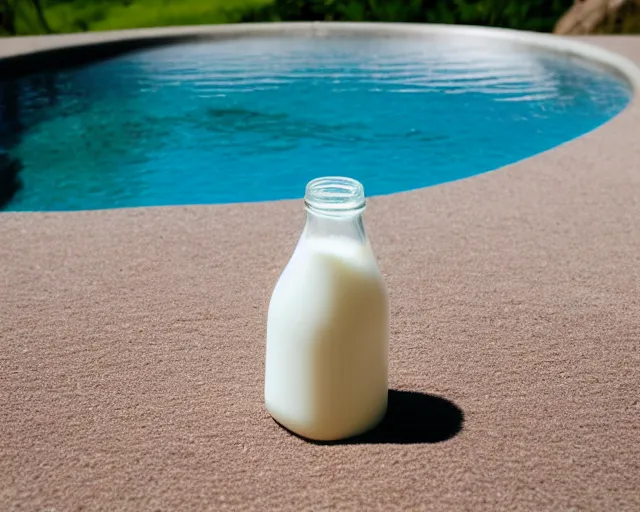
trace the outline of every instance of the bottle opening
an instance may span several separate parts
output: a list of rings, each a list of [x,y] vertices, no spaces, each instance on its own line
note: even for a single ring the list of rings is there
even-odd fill
[[[305,194],[305,203],[307,207],[313,210],[331,213],[345,212],[364,209],[366,203],[363,185],[355,179],[344,177],[333,177],[331,176],[318,178],[311,181],[307,184]]]

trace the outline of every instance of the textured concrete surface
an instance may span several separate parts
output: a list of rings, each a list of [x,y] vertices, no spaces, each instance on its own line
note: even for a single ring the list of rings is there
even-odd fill
[[[298,201],[245,205],[0,215],[0,510],[436,510],[640,510],[640,148],[640,105],[636,99],[626,111],[599,129],[551,151],[494,172],[450,184],[370,200],[365,220],[390,291],[392,314],[390,386],[415,394],[395,394],[390,427],[354,444],[312,445],[281,430],[265,412],[262,394],[265,323],[269,294],[304,225],[303,208]],[[640,38],[587,38],[640,62]]]

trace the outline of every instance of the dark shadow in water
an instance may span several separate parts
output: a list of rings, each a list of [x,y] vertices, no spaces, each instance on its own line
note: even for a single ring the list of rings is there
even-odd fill
[[[8,154],[4,153],[0,149],[0,210],[7,204],[22,187],[22,182],[19,176],[19,172],[22,170],[22,163],[18,160],[10,157]]]
[[[42,87],[45,91],[49,106],[53,106],[57,104],[59,95],[57,79],[55,74],[50,72],[42,73]]]
[[[18,191],[22,189],[23,185],[20,174],[24,166],[21,160],[16,157],[13,150],[19,144],[22,134],[30,123],[23,119],[25,107],[24,102],[25,89],[31,92],[33,98],[45,98],[49,107],[57,104],[59,93],[57,81],[55,74],[45,72],[23,80],[10,79],[0,82],[0,210],[7,206]],[[38,113],[38,109],[32,109]]]
[[[18,78],[28,75],[47,71],[58,72],[96,63],[138,50],[148,49],[173,44],[195,42],[202,40],[202,36],[194,35],[172,36],[146,37],[138,39],[127,39],[94,44],[57,48],[0,59],[0,76],[7,78]],[[88,28],[79,25],[76,27],[82,30]]]
[[[387,414],[380,424],[371,431],[345,440],[326,442],[321,442],[305,439],[289,431],[293,435],[313,444],[328,445],[363,444],[425,444],[442,442],[450,439],[457,435],[462,429],[464,421],[464,413],[458,406],[451,401],[441,397],[418,392],[408,391],[390,390]]]
[[[297,147],[302,139],[311,139],[331,143],[350,141],[351,142],[367,142],[361,135],[363,127],[362,123],[354,123],[328,124],[301,119],[296,119],[285,113],[262,112],[241,107],[231,108],[211,108],[207,110],[204,124],[198,119],[199,125],[214,133],[249,132],[267,137],[255,147],[248,149],[250,153],[275,151],[292,149]]]
[[[23,186],[19,174],[23,167],[22,162],[11,156],[9,150],[17,144],[22,130],[20,102],[20,84],[16,81],[11,80],[4,82],[0,82],[0,210],[9,203],[14,196]]]
[[[21,121],[21,117],[20,84],[14,80],[9,80],[5,82],[0,82],[0,147],[7,149],[17,144],[19,138],[19,134],[23,128]]]

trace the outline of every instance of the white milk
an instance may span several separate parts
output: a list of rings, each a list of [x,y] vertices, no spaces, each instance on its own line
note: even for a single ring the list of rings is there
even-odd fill
[[[273,418],[286,428],[304,437],[316,440],[335,440],[352,436],[374,427],[386,413],[388,387],[388,302],[386,289],[368,242],[344,236],[315,236],[303,234],[294,254],[282,274],[273,292],[268,313],[265,388],[265,403]]]

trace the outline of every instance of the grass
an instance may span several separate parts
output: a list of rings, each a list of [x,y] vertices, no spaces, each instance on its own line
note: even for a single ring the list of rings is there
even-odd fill
[[[178,25],[216,24],[238,22],[246,11],[270,4],[272,0],[78,0],[72,1],[44,0],[45,16],[53,32],[58,33],[135,28]],[[18,15],[16,26],[19,34],[35,34],[44,32],[29,4],[25,2]]]

